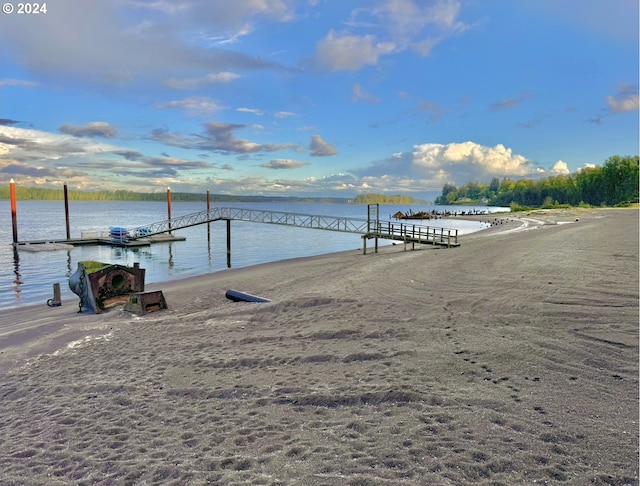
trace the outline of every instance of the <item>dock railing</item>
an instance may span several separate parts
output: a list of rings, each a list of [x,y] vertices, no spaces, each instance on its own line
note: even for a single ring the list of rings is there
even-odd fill
[[[429,243],[435,245],[458,246],[458,230],[388,221],[381,221],[377,219],[364,219],[274,211],[239,208],[218,207],[142,226],[129,230],[129,239],[134,240],[214,221],[225,220],[230,221],[235,220],[268,224],[274,224],[305,228],[326,230],[360,234],[364,238],[368,238],[399,240],[415,243]]]
[[[400,223],[389,221],[380,221],[365,236],[369,238],[377,238],[398,240],[415,243],[452,246],[458,246],[458,230],[439,227],[435,227],[412,224]]]

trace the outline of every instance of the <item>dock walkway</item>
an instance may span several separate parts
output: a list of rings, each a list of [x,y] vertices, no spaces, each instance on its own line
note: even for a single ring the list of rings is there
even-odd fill
[[[105,238],[45,239],[19,242],[14,245],[18,248],[27,245],[42,245],[55,243],[71,245],[106,245],[130,247],[147,246],[157,242],[177,241],[186,239],[172,235],[173,231],[198,225],[222,220],[227,221],[227,233],[229,233],[230,222],[234,220],[267,224],[273,224],[304,228],[360,234],[363,239],[363,249],[365,254],[367,240],[375,239],[376,251],[378,239],[392,240],[415,244],[426,244],[450,247],[459,247],[458,230],[445,228],[388,221],[380,221],[377,217],[365,219],[261,210],[238,208],[219,207],[140,226],[126,231],[128,237],[123,241]]]

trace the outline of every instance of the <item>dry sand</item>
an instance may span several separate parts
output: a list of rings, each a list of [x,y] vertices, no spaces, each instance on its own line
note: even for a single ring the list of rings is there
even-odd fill
[[[503,484],[638,485],[638,210],[542,211],[505,218],[490,230],[464,237],[460,248],[405,251],[399,244],[365,256],[357,251],[256,266],[154,286],[162,289],[171,309],[137,317],[118,309],[99,315],[78,315],[75,301],[54,309],[42,305],[3,312],[0,333],[0,479],[1,485],[132,484],[396,485]],[[267,304],[234,303],[224,298],[229,287],[273,299]]]

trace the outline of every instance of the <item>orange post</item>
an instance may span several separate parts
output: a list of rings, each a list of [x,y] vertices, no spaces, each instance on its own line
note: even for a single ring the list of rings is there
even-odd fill
[[[18,242],[17,217],[17,211],[16,196],[15,183],[12,178],[10,181],[10,200],[12,220],[13,237],[13,241],[14,247]]]

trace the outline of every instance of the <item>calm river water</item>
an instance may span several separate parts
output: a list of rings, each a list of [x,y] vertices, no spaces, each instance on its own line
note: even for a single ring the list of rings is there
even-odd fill
[[[174,234],[187,240],[154,244],[148,247],[128,248],[105,246],[78,246],[70,250],[31,252],[13,249],[10,201],[0,201],[0,310],[28,304],[43,303],[52,296],[53,283],[60,283],[63,305],[77,305],[79,298],[68,289],[68,277],[75,272],[79,261],[94,260],[112,264],[129,265],[138,262],[146,271],[146,284],[173,280],[227,269],[226,240],[226,225],[223,221],[210,223],[211,235],[209,240],[206,224],[178,230]],[[233,221],[231,225],[232,245],[232,268],[242,267],[280,260],[362,248],[362,240],[358,234],[353,234],[238,221]],[[112,226],[135,228],[167,219],[167,204],[159,202],[83,202],[69,201],[70,238],[80,238],[83,232],[106,231]],[[66,227],[63,201],[17,201],[18,241],[57,239],[66,239]],[[212,208],[219,206],[367,219],[367,206],[351,204],[237,203],[212,203]],[[419,224],[459,229],[459,235],[483,229],[484,224],[455,219],[431,221],[415,221]],[[380,220],[389,220],[396,211],[430,211],[434,207],[382,205],[380,209]],[[206,203],[174,203],[172,205],[172,218],[205,210]],[[448,208],[458,212],[471,209],[493,211],[505,208],[466,207]],[[437,206],[440,212],[447,207]]]

